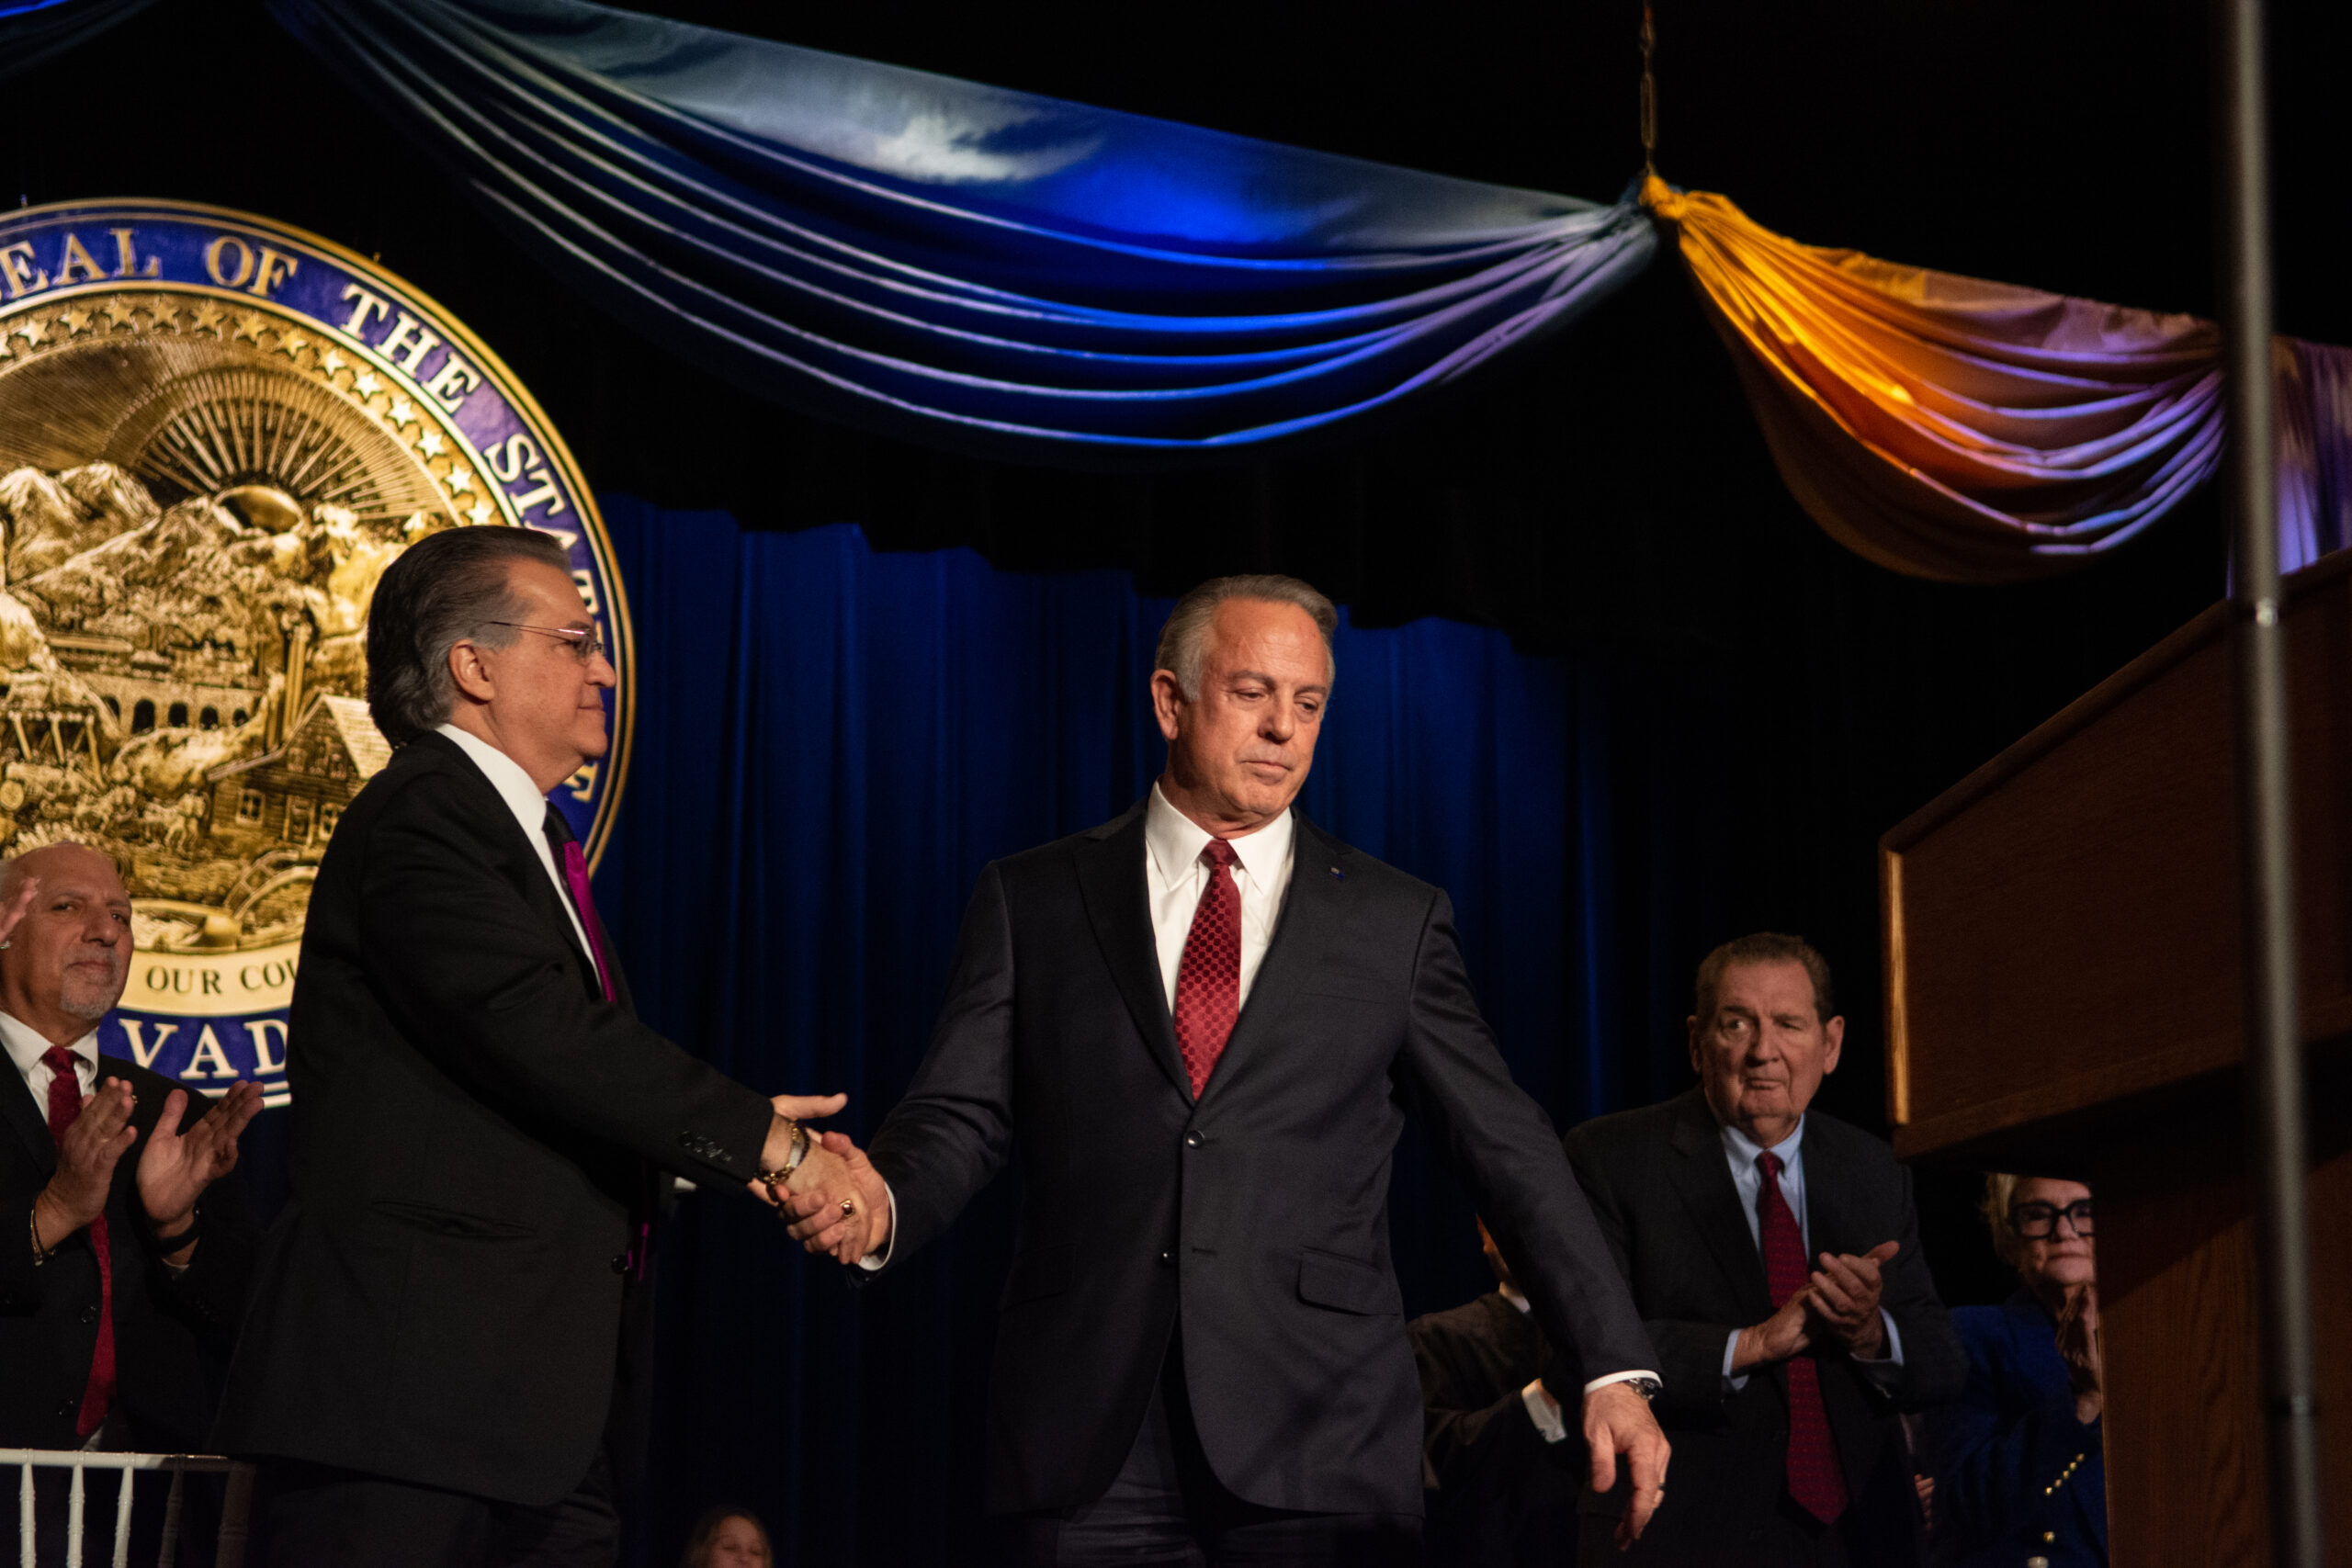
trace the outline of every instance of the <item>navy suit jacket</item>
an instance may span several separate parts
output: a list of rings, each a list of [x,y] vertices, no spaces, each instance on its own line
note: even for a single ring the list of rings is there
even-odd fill
[[[2055,1347],[2055,1322],[2034,1296],[2022,1290],[2002,1305],[1957,1309],[1951,1317],[1968,1357],[1967,1382],[1960,1400],[1928,1416],[1924,1453],[1936,1479],[1929,1562],[1937,1568],[2011,1568],[2030,1556],[2046,1557],[2054,1568],[2103,1568],[2109,1558],[2100,1422],[2078,1423],[2066,1367]]]

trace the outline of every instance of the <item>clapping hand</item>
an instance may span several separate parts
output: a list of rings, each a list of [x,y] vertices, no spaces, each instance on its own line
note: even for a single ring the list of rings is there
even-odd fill
[[[1811,1274],[1804,1297],[1825,1331],[1857,1359],[1880,1359],[1885,1348],[1885,1332],[1880,1311],[1883,1285],[1882,1266],[1895,1256],[1899,1243],[1887,1240],[1860,1256],[1819,1254],[1820,1268]]]
[[[136,1179],[141,1201],[154,1234],[166,1238],[182,1233],[199,1196],[212,1182],[228,1174],[238,1163],[240,1136],[262,1107],[263,1090],[256,1082],[239,1082],[209,1107],[194,1126],[182,1132],[181,1123],[188,1098],[185,1090],[173,1089],[137,1165]]]
[[[36,1201],[33,1224],[44,1248],[51,1249],[103,1214],[117,1163],[137,1139],[137,1129],[130,1125],[135,1100],[130,1083],[119,1079],[101,1080],[59,1143],[57,1169]]]
[[[16,892],[0,908],[0,945],[5,945],[17,926],[29,912],[39,892],[40,883],[38,876],[27,876],[22,882]]]

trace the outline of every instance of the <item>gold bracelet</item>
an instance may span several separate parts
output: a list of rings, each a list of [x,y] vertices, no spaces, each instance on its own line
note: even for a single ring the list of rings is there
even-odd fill
[[[783,1187],[791,1176],[804,1161],[810,1146],[810,1139],[805,1128],[796,1121],[791,1121],[792,1135],[786,1160],[779,1169],[758,1172],[758,1179],[772,1187]]]

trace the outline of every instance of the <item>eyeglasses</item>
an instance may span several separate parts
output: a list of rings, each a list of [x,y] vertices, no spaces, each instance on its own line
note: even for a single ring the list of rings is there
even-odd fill
[[[490,625],[529,631],[563,639],[571,643],[577,659],[583,665],[608,652],[607,646],[599,634],[593,631],[569,627],[548,627],[493,620]]]
[[[2054,1235],[2058,1220],[2064,1216],[2076,1236],[2086,1239],[2093,1237],[2093,1201],[2086,1197],[2063,1208],[2046,1202],[2030,1201],[2014,1205],[2009,1216],[2014,1232],[2020,1239],[2048,1239]]]

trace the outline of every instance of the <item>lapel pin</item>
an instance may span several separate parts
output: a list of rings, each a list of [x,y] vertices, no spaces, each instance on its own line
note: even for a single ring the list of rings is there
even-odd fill
[[[1330,874],[1335,880],[1344,881],[1346,874],[1339,867],[1335,865],[1329,868]]]

